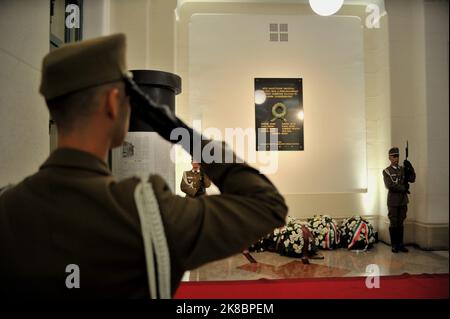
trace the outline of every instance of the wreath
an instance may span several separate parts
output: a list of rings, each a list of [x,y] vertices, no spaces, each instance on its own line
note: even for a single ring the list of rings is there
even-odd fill
[[[327,215],[314,215],[314,217],[308,219],[308,224],[311,229],[316,241],[314,242],[319,248],[326,249],[333,249],[339,247],[340,241],[340,231],[338,225],[334,219]]]
[[[367,249],[372,247],[375,240],[375,233],[373,227],[369,221],[364,218],[360,216],[354,216],[343,220],[341,227],[341,236],[342,246],[349,249]]]
[[[287,113],[287,109],[286,105],[280,102],[275,104],[274,104],[272,108],[272,113],[273,117],[271,121],[272,122],[276,120],[277,119],[281,119],[282,121],[286,121],[285,117]]]
[[[303,223],[291,217],[288,217],[286,225],[276,229],[271,233],[265,236],[249,247],[249,251],[255,251],[259,252],[266,251],[276,252],[283,256],[294,257],[301,257],[314,254],[318,250],[315,244],[315,240],[311,230],[306,223]]]

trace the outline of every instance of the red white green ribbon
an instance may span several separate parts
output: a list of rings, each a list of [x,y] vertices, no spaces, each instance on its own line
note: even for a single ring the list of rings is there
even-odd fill
[[[335,244],[339,244],[340,242],[340,237],[339,232],[336,228],[336,225],[334,223],[330,223],[330,224],[333,229],[332,228],[333,232],[333,235]]]
[[[327,230],[328,230],[325,236],[323,247],[324,248],[326,249],[330,247],[330,243],[329,242],[330,238],[329,234],[330,232],[330,230],[327,224]]]
[[[368,240],[369,232],[367,224],[361,220],[360,220],[358,224],[354,227],[353,232],[353,236],[349,245],[348,248],[349,249],[358,241],[360,233],[361,233],[362,229],[365,229],[364,241],[366,242],[366,247],[368,246],[369,242]]]
[[[331,248],[331,247],[335,242],[335,244],[339,244],[340,240],[339,236],[339,232],[336,229],[336,227],[334,223],[328,223],[326,227],[328,231],[326,233],[323,247],[326,248]]]

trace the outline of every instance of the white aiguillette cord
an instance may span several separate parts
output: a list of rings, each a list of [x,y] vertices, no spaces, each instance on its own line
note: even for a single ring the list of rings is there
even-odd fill
[[[395,180],[391,174],[388,169],[383,170],[386,172],[386,173],[390,178],[393,183],[397,184],[398,182],[398,178],[395,178]]]
[[[170,270],[170,257],[166,238],[158,204],[151,183],[142,180],[136,187],[134,195],[140,220],[145,252],[150,295],[153,300],[159,298],[163,299],[171,299]],[[155,261],[156,261],[158,277],[155,271]],[[157,286],[159,290],[159,295],[157,292]]]

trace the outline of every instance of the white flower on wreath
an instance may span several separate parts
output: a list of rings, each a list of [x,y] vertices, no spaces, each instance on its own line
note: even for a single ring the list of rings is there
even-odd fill
[[[285,240],[284,242],[284,246],[287,248],[289,245],[289,240]]]

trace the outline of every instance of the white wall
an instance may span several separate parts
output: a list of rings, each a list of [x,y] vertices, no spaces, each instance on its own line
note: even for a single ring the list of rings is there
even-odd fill
[[[448,121],[448,1],[393,0],[386,2],[386,8],[390,16],[390,24],[389,33],[390,39],[392,118],[392,145],[398,145],[402,150],[401,161],[404,156],[404,143],[408,138],[410,145],[410,159],[416,168],[417,174],[416,183],[412,185],[411,203],[408,217],[422,223],[448,223],[448,184],[449,168],[448,145],[449,128]]]
[[[0,129],[0,185],[11,183],[17,183],[25,177],[35,172],[48,155],[49,151],[49,121],[48,112],[43,98],[38,92],[40,82],[42,57],[49,51],[49,28],[50,6],[48,0],[0,0],[0,118],[1,122]]]
[[[141,68],[173,72],[174,66],[174,27],[176,0],[134,0],[130,1],[118,0],[102,0],[106,2],[105,8],[109,14],[109,33],[124,32],[127,37],[127,61],[130,69],[137,69]]]
[[[377,215],[387,217],[387,193],[382,176],[382,171],[387,165],[386,151],[391,147],[391,100],[390,102],[391,81],[389,71],[390,60],[389,57],[389,17],[385,14],[381,17],[379,28],[364,28],[364,45],[365,49],[364,58],[365,62],[366,96],[367,157],[368,179],[368,191],[363,197],[364,206],[362,210],[368,212],[372,215]]]
[[[430,223],[440,223],[449,221],[449,76],[449,1],[424,1],[425,31],[425,56],[427,123],[428,180],[427,191],[427,206],[428,216],[424,221]]]
[[[417,170],[417,182],[413,185],[405,233],[407,243],[416,243],[425,249],[448,248],[448,44],[448,1],[400,0],[390,0],[386,2],[386,14],[382,12],[379,28],[369,28],[363,25],[364,49],[365,112],[367,165],[367,192],[305,194],[301,192],[284,194],[290,209],[289,214],[301,218],[308,217],[315,213],[325,213],[337,217],[359,214],[369,217],[378,229],[382,240],[389,241],[386,194],[381,172],[389,164],[387,152],[394,145],[399,146],[403,152],[406,139],[410,141],[410,158]],[[177,103],[178,114],[187,121],[199,116],[206,122],[213,112],[200,113],[193,102],[203,98],[205,87],[191,86],[191,78],[198,76],[191,68],[192,55],[207,56],[204,52],[196,52],[190,49],[191,35],[190,29],[195,22],[192,18],[197,14],[227,14],[232,15],[257,14],[275,17],[279,15],[298,15],[302,17],[313,14],[309,6],[289,1],[276,2],[272,1],[254,1],[247,3],[231,0],[222,2],[184,1],[177,8],[176,51],[176,70],[184,80],[184,90],[189,94],[180,96]],[[364,0],[347,3],[335,16],[359,17],[363,23],[367,16]],[[199,72],[224,71],[218,66],[210,64]],[[240,60],[235,54],[233,58],[238,64]],[[224,112],[221,117],[231,117]],[[224,86],[230,81],[224,81]]]
[[[109,30],[111,34],[120,32],[126,34],[127,40],[127,64],[129,69],[145,69],[149,67],[149,54],[150,40],[149,31],[150,8],[151,0],[135,0],[131,1],[115,0],[110,0],[110,23]]]
[[[189,30],[189,107],[191,116],[202,120],[203,128],[217,128],[224,134],[227,128],[254,131],[255,126],[254,78],[303,78],[303,107],[305,116],[304,141],[305,151],[267,152],[255,152],[255,137],[247,137],[248,149],[240,155],[251,164],[261,168],[271,168],[272,172],[268,175],[283,194],[353,193],[367,191],[367,174],[363,35],[360,18],[356,17],[328,17],[291,15],[209,14],[200,14],[191,16]],[[287,23],[289,27],[289,42],[269,42],[269,23]],[[275,157],[269,164],[264,161],[249,162],[262,155]]]
[[[93,1],[83,1],[83,39],[88,39],[100,36],[109,34],[110,26],[110,0],[97,0]]]
[[[448,178],[449,174],[448,139],[449,134],[448,123],[448,1],[400,0],[386,0],[386,7],[390,23],[389,29],[391,92],[391,145],[401,146],[401,161],[404,157],[404,143],[408,138],[410,145],[410,159],[415,167],[417,174],[416,184],[412,184],[406,231],[406,242],[413,242],[426,249],[441,248],[448,248]]]
[[[352,191],[343,193],[323,192],[314,194],[298,192],[294,194],[284,194],[290,209],[289,214],[301,218],[305,218],[317,213],[325,213],[337,217],[344,217],[356,214],[365,215],[373,220],[375,227],[377,227],[379,214],[386,209],[386,195],[380,171],[386,166],[384,153],[390,146],[389,54],[388,31],[387,15],[382,15],[379,29],[370,29],[363,27],[366,17],[365,7],[360,1],[359,5],[354,1],[351,6],[345,5],[336,16],[353,17],[361,20],[361,28],[363,32],[364,85],[365,104],[365,113],[366,119],[358,123],[366,126],[366,159],[367,192]],[[265,3],[238,3],[231,1],[203,3],[186,2],[178,7],[177,14],[176,45],[176,71],[183,79],[183,86],[184,94],[180,95],[177,101],[177,114],[189,122],[194,118],[189,99],[191,94],[202,96],[205,89],[203,88],[192,91],[190,85],[190,54],[189,49],[191,17],[196,14],[210,13],[237,15],[248,14],[252,15],[257,14],[269,16],[290,15],[298,15],[300,20],[304,17],[316,16],[308,5],[284,1],[283,6],[274,1],[262,1]],[[178,165],[177,170],[177,178],[184,167]],[[209,68],[203,71],[208,72]]]
[[[406,139],[410,143],[409,159],[415,167],[417,172],[417,182],[411,186],[410,202],[408,215],[409,219],[416,219],[423,220],[426,213],[427,158],[426,127],[425,80],[424,49],[425,51],[422,1],[397,1],[386,1],[386,9],[389,15],[390,25],[389,31],[390,51],[391,101],[391,146],[398,146],[401,152],[400,160],[404,160]],[[390,165],[385,151],[385,164]]]

